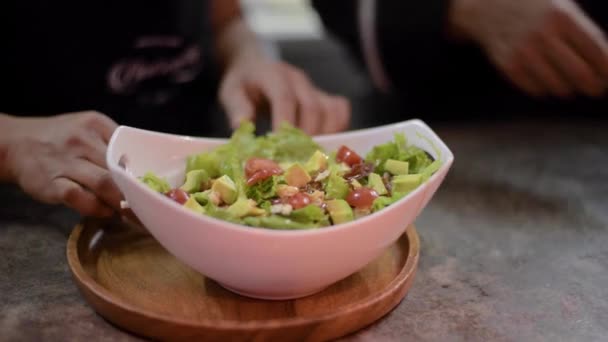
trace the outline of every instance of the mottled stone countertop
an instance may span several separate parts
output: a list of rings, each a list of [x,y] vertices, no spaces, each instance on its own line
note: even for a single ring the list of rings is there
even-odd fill
[[[599,341],[608,339],[608,154],[607,123],[575,122],[537,124],[521,121],[508,124],[439,125],[435,128],[453,150],[457,160],[444,185],[417,221],[421,242],[421,256],[418,275],[408,296],[395,310],[375,324],[349,337],[344,341]],[[65,257],[66,239],[79,218],[66,209],[35,203],[13,187],[0,186],[0,341],[63,341],[67,340],[128,341],[137,339],[107,323],[88,306],[72,281]]]

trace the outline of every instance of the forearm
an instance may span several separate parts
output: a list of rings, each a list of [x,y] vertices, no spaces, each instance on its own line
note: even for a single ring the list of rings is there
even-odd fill
[[[472,23],[479,14],[476,11],[476,4],[480,2],[473,0],[450,0],[448,11],[448,15],[446,28],[448,36],[459,41],[465,41],[465,42],[473,40],[471,33],[472,29],[471,28]]]
[[[212,24],[214,29],[215,41],[215,46],[219,63],[224,68],[230,65],[236,60],[240,58],[254,58],[264,56],[264,49],[261,43],[256,36],[250,29],[241,15],[241,10],[237,0],[215,0],[211,2]]]

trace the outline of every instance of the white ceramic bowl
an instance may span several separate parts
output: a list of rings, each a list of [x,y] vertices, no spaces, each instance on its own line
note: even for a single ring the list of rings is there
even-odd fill
[[[401,235],[420,213],[439,187],[453,162],[453,154],[434,132],[420,120],[411,120],[400,123],[351,132],[315,137],[316,141],[329,151],[335,150],[343,143],[363,155],[375,145],[391,141],[395,132],[404,132],[409,143],[420,147],[442,161],[442,167],[424,184],[398,202],[372,215],[347,223],[320,229],[288,231],[246,227],[194,213],[171,200],[150,190],[135,178],[150,170],[167,178],[172,186],[178,186],[184,177],[185,157],[209,149],[227,141],[222,139],[194,138],[153,132],[122,126],[115,131],[108,148],[107,161],[113,179],[124,195],[133,211],[154,237],[171,253],[183,262],[232,291],[248,296],[267,299],[289,299],[313,294],[361,269],[378,256]],[[122,156],[126,156],[126,170],[118,164]]]

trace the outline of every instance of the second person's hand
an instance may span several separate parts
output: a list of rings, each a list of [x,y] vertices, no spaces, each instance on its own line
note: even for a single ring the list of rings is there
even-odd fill
[[[532,96],[547,96],[568,97],[578,94],[582,94],[593,97],[603,95],[608,85],[608,42],[603,32],[583,11],[573,0],[453,0],[450,18],[452,32],[466,39],[477,42],[485,51],[494,64],[518,87]]]
[[[282,121],[286,121],[302,129],[310,135],[334,133],[347,129],[350,119],[350,108],[349,103],[344,97],[331,95],[315,87],[306,75],[298,69],[288,64],[260,57],[239,58],[228,68],[221,84],[219,92],[219,99],[227,113],[232,128],[236,128],[244,120],[255,120],[256,112],[263,104],[269,104],[271,112],[273,129],[278,128]]]

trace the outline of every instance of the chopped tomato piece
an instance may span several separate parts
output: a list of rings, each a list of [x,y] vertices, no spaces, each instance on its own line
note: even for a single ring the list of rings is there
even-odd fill
[[[350,166],[361,163],[362,162],[362,158],[355,152],[347,147],[343,145],[342,145],[337,152],[336,157],[336,161],[341,162],[343,162]]]
[[[245,167],[245,173],[247,178],[251,177],[254,173],[260,170],[271,170],[275,172],[282,172],[281,167],[274,161],[269,159],[253,157],[247,160]]]
[[[184,191],[178,188],[170,190],[171,191],[166,192],[165,195],[178,203],[184,205],[182,204],[186,203],[189,197],[187,193]]]
[[[353,190],[347,195],[346,200],[348,204],[356,208],[361,209],[367,209],[371,207],[375,199],[379,197],[378,193],[373,189],[366,187],[363,187]]]
[[[310,196],[306,193],[298,192],[298,193],[288,199],[288,202],[293,208],[295,210],[308,206],[312,201]]]
[[[264,169],[254,172],[247,180],[247,186],[251,186],[270,177],[274,175],[278,175],[282,173],[282,169],[281,171],[272,170],[268,169]]]
[[[245,167],[245,173],[247,180],[247,185],[252,185],[273,175],[279,175],[283,173],[283,171],[279,165],[275,162],[269,159],[253,157],[247,160]]]

